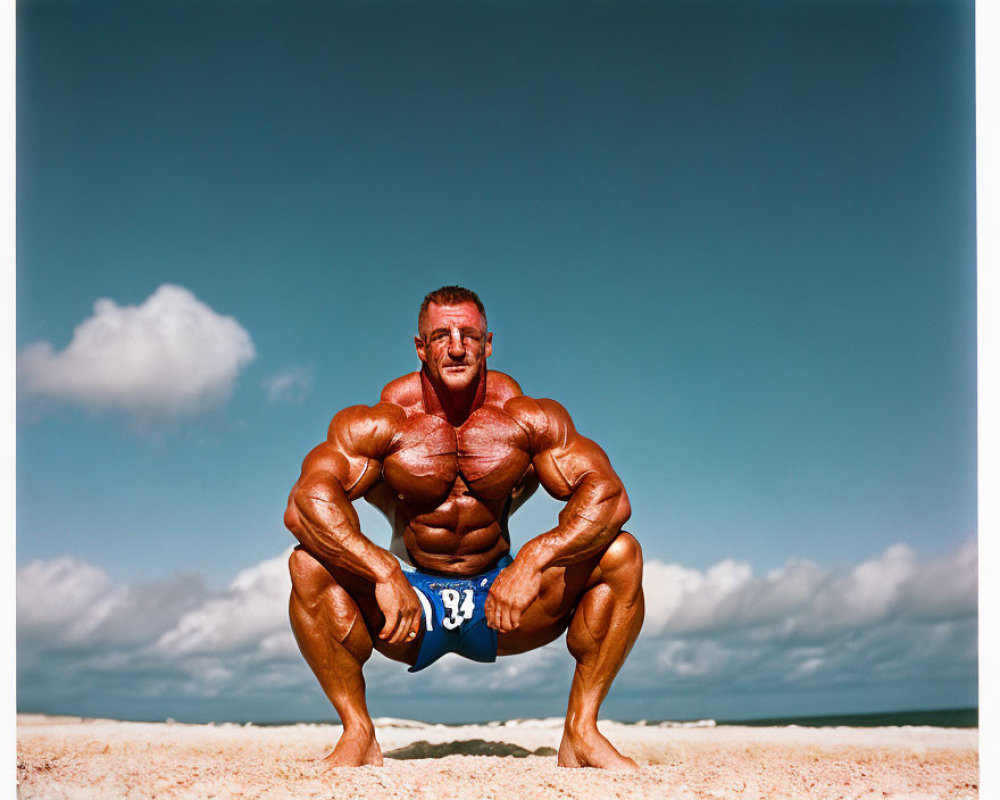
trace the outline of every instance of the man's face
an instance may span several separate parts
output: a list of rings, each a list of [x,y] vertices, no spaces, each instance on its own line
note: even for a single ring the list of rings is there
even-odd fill
[[[431,302],[428,307],[415,342],[417,353],[434,385],[455,392],[464,391],[477,382],[485,366],[486,359],[492,352],[492,334],[485,331],[484,321],[474,303],[466,302],[455,305],[441,305]]]

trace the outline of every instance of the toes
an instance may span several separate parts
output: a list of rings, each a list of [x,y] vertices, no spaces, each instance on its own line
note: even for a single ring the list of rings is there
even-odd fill
[[[635,771],[640,769],[639,765],[632,759],[622,754],[604,737],[598,734],[597,740],[589,739],[571,741],[564,739],[560,747],[557,764],[563,767],[592,767],[620,771]]]

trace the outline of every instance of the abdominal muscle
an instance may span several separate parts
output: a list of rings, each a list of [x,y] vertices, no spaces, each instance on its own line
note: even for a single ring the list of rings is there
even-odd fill
[[[397,531],[402,527],[402,539],[413,565],[422,569],[452,575],[472,575],[487,571],[510,549],[501,521],[503,505],[495,510],[480,499],[468,493],[463,481],[459,478],[449,497],[439,506],[429,511],[423,509],[413,514],[401,502],[396,510]]]

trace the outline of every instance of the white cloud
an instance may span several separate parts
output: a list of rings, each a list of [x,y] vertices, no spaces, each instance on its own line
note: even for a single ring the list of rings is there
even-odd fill
[[[105,297],[94,302],[94,314],[78,325],[67,348],[57,352],[49,342],[34,343],[21,352],[18,367],[21,387],[27,395],[74,402],[93,408],[123,412],[140,425],[190,416],[223,404],[232,394],[239,372],[256,357],[250,334],[232,317],[220,315],[183,287],[163,284],[139,306],[120,306]]]
[[[111,581],[103,570],[70,557],[66,556],[50,561],[34,561],[17,571],[17,623],[19,631],[41,629],[66,628],[79,618],[82,610],[91,608],[111,589]]]
[[[747,565],[727,559],[703,572],[651,559],[645,566],[646,625],[615,686],[625,692],[680,696],[731,691],[754,693],[802,688],[837,689],[881,682],[895,686],[939,680],[975,681],[977,652],[976,545],[974,540],[942,558],[924,561],[902,544],[847,570],[827,569],[799,559],[760,577]],[[126,705],[139,697],[162,703],[209,700],[240,708],[280,696],[280,717],[319,718],[326,714],[317,685],[297,650],[287,617],[289,583],[286,552],[241,571],[224,590],[210,594],[197,576],[180,576],[149,585],[117,585],[99,568],[68,557],[29,564],[18,570],[18,661],[20,697],[52,698],[57,690],[69,702],[88,693],[117,698]],[[449,697],[476,705],[474,698],[511,691],[561,705],[572,674],[572,662],[561,639],[540,650],[482,666],[449,656],[417,676],[375,654],[365,669],[370,693],[381,698]]]
[[[182,614],[207,598],[204,583],[200,576],[180,575],[165,581],[135,586],[116,586],[102,569],[70,557],[64,557],[51,561],[34,561],[17,571],[17,623],[19,636],[30,643],[45,643],[66,646],[85,644],[135,647],[149,644]]]
[[[643,577],[648,609],[644,631],[645,637],[719,633],[738,629],[761,637],[791,640],[825,639],[841,631],[885,623],[893,619],[947,619],[975,614],[977,599],[977,548],[974,539],[946,557],[921,564],[912,550],[903,544],[893,545],[882,554],[847,571],[825,570],[807,561],[792,560],[783,568],[758,579],[748,565],[726,560],[703,573],[654,560],[647,563]]]
[[[310,366],[289,366],[265,378],[262,383],[267,395],[268,402],[272,404],[281,403],[295,405],[301,404],[312,389],[315,370]]]
[[[756,693],[802,689],[850,688],[879,682],[889,685],[959,679],[974,687],[977,661],[977,545],[974,539],[944,557],[922,562],[909,547],[897,543],[878,556],[845,570],[825,570],[807,561],[793,560],[781,569],[757,578],[748,565],[725,562],[703,573],[655,561],[647,563],[644,583],[647,601],[647,621],[626,670],[634,689],[653,691],[668,686],[673,693],[742,691]]]
[[[240,572],[225,592],[183,615],[171,628],[163,633],[152,648],[155,652],[173,657],[195,653],[227,653],[251,648],[264,647],[265,651],[280,651],[279,641],[288,629],[288,600],[291,587],[287,564],[291,548],[283,554]]]

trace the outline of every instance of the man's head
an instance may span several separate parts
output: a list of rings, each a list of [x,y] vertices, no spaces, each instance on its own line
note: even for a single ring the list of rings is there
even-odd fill
[[[473,291],[457,286],[445,286],[427,295],[422,302],[418,318],[418,335],[415,339],[416,350],[428,376],[435,386],[455,392],[462,392],[477,383],[485,368],[487,358],[492,352],[492,334],[487,331],[485,310],[479,297]]]

